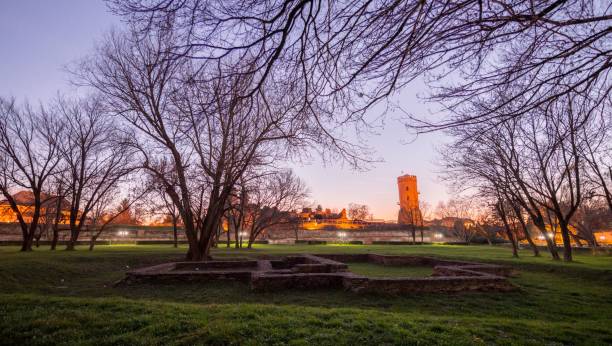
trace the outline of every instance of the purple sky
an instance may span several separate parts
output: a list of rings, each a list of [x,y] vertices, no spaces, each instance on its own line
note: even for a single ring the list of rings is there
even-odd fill
[[[64,66],[90,52],[96,40],[100,39],[102,34],[114,26],[121,26],[120,20],[109,13],[101,0],[8,0],[3,2],[0,12],[0,96],[15,96],[20,101],[27,99],[33,103],[48,100],[60,92],[69,94],[74,91],[67,81],[68,76],[63,70]],[[325,207],[341,209],[352,202],[369,205],[376,218],[396,220],[398,198],[395,178],[403,173],[415,174],[418,178],[420,198],[435,206],[437,202],[447,198],[446,189],[437,179],[435,162],[436,158],[435,146],[440,145],[445,138],[440,134],[420,136],[416,139],[396,120],[400,115],[389,112],[385,128],[377,135],[368,137],[368,143],[377,151],[376,156],[385,160],[366,172],[358,172],[336,165],[323,166],[316,158],[309,165],[294,165],[297,174],[305,180],[310,189],[314,204],[321,204]],[[420,83],[415,83],[403,90],[395,100],[403,108],[417,115],[428,113],[430,106],[421,103],[416,96],[428,90]],[[372,115],[376,115],[377,109],[372,109]]]

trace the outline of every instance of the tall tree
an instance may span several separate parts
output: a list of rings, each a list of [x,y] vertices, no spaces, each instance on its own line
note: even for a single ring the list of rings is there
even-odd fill
[[[54,173],[61,159],[59,145],[57,139],[62,130],[56,114],[48,108],[42,106],[36,110],[26,104],[21,107],[17,106],[13,100],[7,100],[0,98],[0,191],[16,215],[22,234],[22,240],[21,251],[31,251],[33,240],[38,228],[44,204],[48,202],[49,196],[44,193],[47,189],[47,183]],[[31,207],[31,216],[25,216],[13,194],[19,189],[24,190],[31,200],[27,202]]]
[[[205,259],[214,241],[227,205],[227,201],[239,179],[252,167],[264,167],[289,155],[300,154],[302,148],[313,146],[322,150],[341,147],[336,154],[350,157],[353,149],[324,129],[313,115],[317,105],[305,108],[293,95],[297,87],[294,83],[279,84],[281,76],[276,75],[264,89],[258,90],[255,97],[245,98],[241,95],[254,84],[253,76],[228,73],[250,64],[249,57],[229,66],[218,64],[194,64],[192,60],[180,56],[189,53],[177,48],[175,33],[165,27],[141,39],[136,32],[110,35],[105,44],[98,49],[96,56],[84,61],[77,72],[83,82],[104,94],[108,108],[123,119],[123,123],[132,131],[131,146],[137,151],[141,167],[160,181],[180,213],[189,245],[188,258],[194,260]]]
[[[60,146],[63,160],[67,169],[66,177],[67,197],[70,202],[70,213],[69,217],[70,235],[66,250],[74,250],[78,238],[90,215],[95,206],[102,200],[129,174],[134,171],[135,167],[132,163],[132,152],[123,139],[112,118],[104,111],[103,106],[99,99],[93,97],[75,101],[60,98],[57,103],[58,112],[62,115],[62,123],[66,130],[62,138]]]

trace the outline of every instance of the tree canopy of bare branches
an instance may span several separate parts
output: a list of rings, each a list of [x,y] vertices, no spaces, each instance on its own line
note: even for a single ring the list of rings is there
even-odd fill
[[[206,83],[193,81],[202,76],[226,76],[229,70],[240,68],[244,62],[229,66],[213,64],[195,66],[189,58],[178,59],[173,31],[161,30],[141,41],[133,32],[111,34],[91,59],[85,59],[76,72],[82,82],[104,95],[107,108],[121,117],[131,136],[130,144],[139,157],[140,167],[150,174],[155,182],[163,188],[178,209],[190,246],[188,258],[199,260],[207,255],[224,215],[228,198],[245,172],[265,168],[309,145],[322,146],[320,128],[314,125],[312,117],[305,116],[299,102],[287,96],[294,86],[272,83],[250,98],[241,97],[254,81],[251,75],[236,75],[226,78],[213,78]]]
[[[612,13],[605,1],[583,0],[512,1],[450,0],[424,1],[340,1],[318,0],[227,1],[211,0],[108,0],[111,9],[137,26],[143,34],[172,23],[178,33],[178,48],[188,50],[187,55],[195,60],[222,61],[256,57],[253,64],[237,69],[231,73],[253,75],[254,83],[245,93],[250,96],[262,88],[267,79],[280,71],[288,79],[302,82],[301,98],[305,105],[324,104],[335,110],[338,121],[362,120],[363,112],[419,76],[426,75],[440,88],[432,97],[454,110],[511,84],[513,89],[506,99],[491,102],[483,112],[464,117],[450,117],[441,122],[420,118],[410,124],[423,131],[494,119],[501,120],[519,116],[550,104],[563,97],[584,93],[593,99],[595,108],[609,106],[611,54],[610,45]]]
[[[136,167],[133,163],[133,150],[126,145],[119,130],[111,117],[104,111],[103,106],[99,99],[93,97],[76,101],[61,99],[57,102],[57,108],[62,120],[63,130],[59,137],[65,185],[67,189],[65,195],[70,204],[69,213],[70,238],[67,245],[67,250],[73,250],[83,227],[88,222],[94,209],[98,209],[106,202],[107,196],[115,191],[117,187]]]
[[[352,203],[349,204],[348,213],[348,217],[354,220],[358,220],[360,221],[367,220],[370,216],[370,210],[368,206],[364,204]]]
[[[33,240],[38,228],[43,205],[53,203],[45,192],[46,184],[56,172],[60,159],[59,153],[60,149],[56,136],[60,131],[60,125],[57,115],[47,108],[41,107],[36,109],[26,104],[20,107],[12,100],[0,99],[0,191],[7,202],[17,217],[22,233],[23,239],[21,251],[31,251]],[[32,211],[28,221],[13,195],[19,188],[27,194]]]
[[[523,213],[527,215],[545,237],[553,258],[557,258],[556,245],[550,231],[556,228],[548,219],[550,214],[559,226],[563,242],[565,260],[572,260],[571,238],[575,235],[570,229],[571,220],[585,198],[598,189],[587,178],[590,168],[585,159],[593,143],[597,143],[605,134],[600,131],[599,119],[593,115],[592,108],[585,107],[581,100],[567,97],[545,108],[539,108],[531,114],[495,125],[485,124],[463,127],[450,132],[456,139],[444,156],[443,162],[449,177],[454,177],[453,181],[498,201],[498,205],[510,205],[513,213],[524,226]],[[524,232],[529,236],[527,228],[523,226]],[[482,105],[475,104],[476,111]]]
[[[293,212],[303,206],[308,195],[308,191],[303,181],[296,176],[291,170],[282,170],[264,175],[255,180],[251,183],[247,193],[248,201],[246,205],[245,218],[244,222],[248,231],[248,245],[249,249],[260,234],[273,227],[289,223]]]

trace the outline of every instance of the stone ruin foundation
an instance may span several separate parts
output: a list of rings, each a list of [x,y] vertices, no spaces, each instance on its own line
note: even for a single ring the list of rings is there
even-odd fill
[[[399,294],[425,292],[499,291],[510,291],[517,288],[507,279],[513,274],[513,268],[506,266],[458,261],[444,260],[432,257],[418,256],[404,256],[369,254],[336,254],[314,255],[305,254],[276,258],[211,260],[204,262],[172,262],[126,272],[126,277],[117,284],[124,285],[141,283],[194,282],[209,282],[215,280],[235,280],[250,284],[251,289],[258,291],[275,291],[283,289],[296,289],[339,288],[358,293],[370,293]],[[349,272],[346,262],[367,262],[387,266],[433,266],[433,274],[428,277],[369,277]]]

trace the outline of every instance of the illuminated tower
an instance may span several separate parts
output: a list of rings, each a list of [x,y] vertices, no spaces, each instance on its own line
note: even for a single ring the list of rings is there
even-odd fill
[[[398,189],[399,193],[399,203],[400,209],[398,215],[398,224],[420,224],[421,220],[421,214],[419,208],[417,184],[417,177],[413,175],[404,175],[397,178]]]

